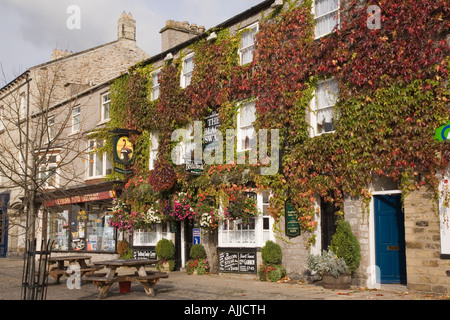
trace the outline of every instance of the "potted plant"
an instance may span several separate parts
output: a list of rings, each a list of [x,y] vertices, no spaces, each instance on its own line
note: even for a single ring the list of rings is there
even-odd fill
[[[350,223],[342,219],[338,224],[336,231],[332,239],[329,249],[334,252],[337,256],[341,258],[345,261],[350,273],[354,273],[357,269],[361,260],[361,252],[360,245],[357,239],[352,232]]]
[[[344,260],[336,255],[332,250],[324,250],[322,255],[313,255],[309,254],[307,257],[307,265],[313,280],[314,281],[322,280],[322,287],[329,289],[346,289],[350,288],[351,281],[351,277],[349,273],[349,270]]]
[[[259,272],[259,277],[261,281],[269,281],[276,282],[280,280],[285,277],[287,273],[285,268],[281,264],[282,258],[282,254],[281,247],[277,244],[270,240],[266,242],[265,246],[262,247],[261,252],[263,263],[260,267]]]
[[[207,259],[207,255],[203,245],[199,244],[191,246],[190,255],[191,259],[186,264],[186,268],[187,274],[192,275],[203,275],[209,273],[210,268],[209,263]]]
[[[175,266],[174,256],[175,254],[175,247],[171,240],[165,239],[161,239],[157,244],[155,248],[155,249],[158,259],[156,266],[158,270],[166,272],[173,271]]]

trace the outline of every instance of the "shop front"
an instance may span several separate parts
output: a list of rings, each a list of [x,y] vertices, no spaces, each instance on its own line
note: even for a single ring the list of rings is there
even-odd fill
[[[116,193],[112,190],[89,193],[86,193],[74,196],[57,198],[50,200],[45,203],[45,229],[47,238],[55,241],[53,250],[61,252],[78,252],[101,253],[116,253],[117,236],[116,232],[110,224],[112,203],[112,199],[116,198]]]

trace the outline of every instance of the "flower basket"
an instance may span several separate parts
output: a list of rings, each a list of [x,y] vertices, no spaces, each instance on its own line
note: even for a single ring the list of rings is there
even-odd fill
[[[119,287],[120,293],[129,293],[131,288],[131,281],[121,281],[123,282],[119,282]]]

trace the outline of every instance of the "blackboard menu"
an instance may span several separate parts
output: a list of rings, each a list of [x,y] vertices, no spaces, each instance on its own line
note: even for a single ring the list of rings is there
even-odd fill
[[[257,273],[256,258],[256,249],[251,251],[244,251],[229,249],[224,250],[219,250],[219,272],[245,273]]]

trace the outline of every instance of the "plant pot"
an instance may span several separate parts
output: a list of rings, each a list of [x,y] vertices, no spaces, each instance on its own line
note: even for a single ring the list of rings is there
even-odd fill
[[[322,285],[325,289],[350,289],[351,283],[351,275],[348,273],[342,274],[337,278],[335,278],[329,273],[326,272],[323,274]]]
[[[124,282],[119,282],[119,285],[120,293],[129,293],[130,291],[131,285],[131,281],[122,281]]]

